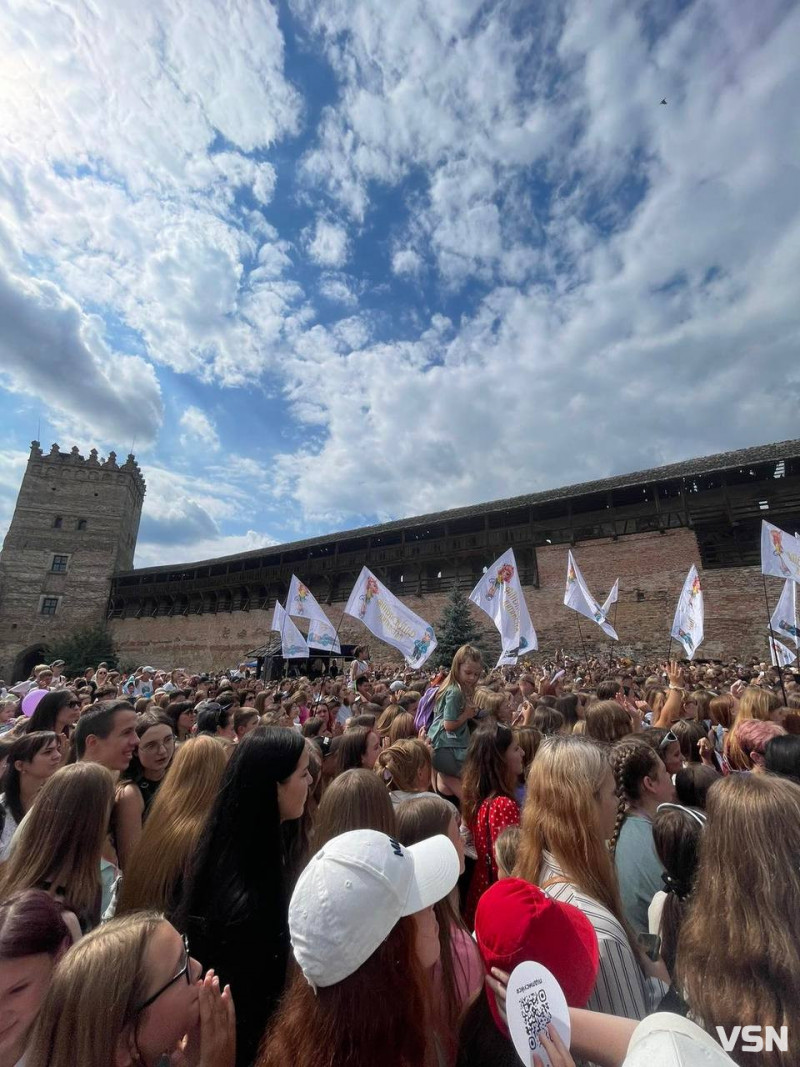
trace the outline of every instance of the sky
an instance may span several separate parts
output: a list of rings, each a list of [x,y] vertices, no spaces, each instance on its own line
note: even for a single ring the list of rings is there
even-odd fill
[[[195,560],[799,436],[800,350],[800,3],[783,0],[574,0],[280,0],[12,1],[0,11],[0,536],[10,519],[31,441],[137,455],[148,485],[136,558],[137,566]]]

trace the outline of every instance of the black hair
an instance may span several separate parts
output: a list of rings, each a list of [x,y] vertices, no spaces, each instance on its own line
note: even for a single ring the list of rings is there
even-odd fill
[[[572,728],[578,720],[577,710],[579,701],[577,694],[571,693],[557,698],[555,704],[555,710],[561,713],[565,724],[569,726],[571,732]]]
[[[78,698],[69,689],[60,689],[49,693],[40,700],[28,721],[27,732],[55,731],[56,722],[59,712],[73,700]]]
[[[195,709],[197,715],[196,720],[197,734],[208,734],[214,736],[219,729],[224,729],[229,725],[232,715],[231,708],[223,707],[218,702],[207,700],[199,703]]]
[[[356,689],[363,685],[370,685],[369,680],[366,675],[362,674],[355,681],[355,685]]]
[[[307,742],[295,730],[261,726],[250,732],[235,748],[222,777],[219,792],[199,842],[175,920],[176,927],[187,934],[194,954],[219,974],[221,984],[230,983],[237,991],[237,1062],[250,1063],[255,1058],[260,1038],[283,990],[290,948],[288,929],[288,886],[291,878],[284,861],[287,839],[297,832],[297,819],[282,829],[277,786],[294,774]]]
[[[134,711],[130,701],[122,699],[102,703],[88,711],[78,720],[73,738],[74,753],[79,761],[85,755],[87,738],[91,735],[104,739],[110,735],[114,727],[114,719],[117,711]]]
[[[29,731],[16,739],[8,752],[7,763],[2,779],[2,790],[4,794],[4,806],[17,823],[21,822],[25,814],[22,807],[20,791],[20,773],[15,766],[16,761],[30,762],[35,755],[52,742],[58,743],[58,735],[52,731]]]
[[[712,767],[699,763],[690,763],[679,770],[675,776],[675,784],[676,796],[679,803],[687,807],[705,809],[708,790],[720,779],[721,775]]]
[[[764,749],[764,763],[766,770],[772,773],[793,779],[800,784],[800,736],[792,734],[774,736],[767,743]]]
[[[189,700],[177,700],[169,704],[163,709],[164,713],[170,720],[176,733],[178,729],[178,721],[181,715],[187,712],[192,712],[194,708],[193,702]]]

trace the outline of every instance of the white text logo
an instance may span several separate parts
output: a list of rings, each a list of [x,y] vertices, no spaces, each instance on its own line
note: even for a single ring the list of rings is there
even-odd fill
[[[763,1027],[752,1025],[733,1027],[729,1034],[724,1027],[718,1026],[716,1028],[720,1043],[725,1051],[729,1052],[734,1049],[741,1033],[741,1051],[752,1052],[775,1051],[788,1052],[788,1026],[783,1026],[778,1030],[771,1026]]]

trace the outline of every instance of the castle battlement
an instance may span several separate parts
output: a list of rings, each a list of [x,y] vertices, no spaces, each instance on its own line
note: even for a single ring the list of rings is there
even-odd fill
[[[99,457],[97,449],[92,449],[88,457],[82,455],[76,445],[68,452],[62,452],[57,443],[53,443],[48,454],[43,452],[40,442],[33,440],[31,444],[28,467],[39,467],[42,475],[52,473],[55,467],[61,476],[80,471],[79,477],[85,477],[84,471],[114,473],[129,475],[139,495],[143,497],[146,490],[146,482],[133,453],[129,454],[124,464],[118,464],[115,451],[110,451],[105,459]]]

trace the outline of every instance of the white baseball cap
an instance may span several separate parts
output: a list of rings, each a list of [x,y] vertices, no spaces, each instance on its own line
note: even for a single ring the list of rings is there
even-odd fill
[[[697,1067],[700,1063],[706,1067],[736,1067],[733,1060],[710,1035],[689,1019],[670,1013],[656,1013],[649,1016],[638,1025],[631,1038],[623,1067]]]
[[[457,851],[447,836],[439,835],[407,847],[385,834],[372,830],[355,830],[335,837],[314,855],[298,880],[289,905],[289,929],[295,958],[311,988],[332,986],[356,972],[375,952],[401,918],[421,911],[445,897],[455,887],[460,873]]]

